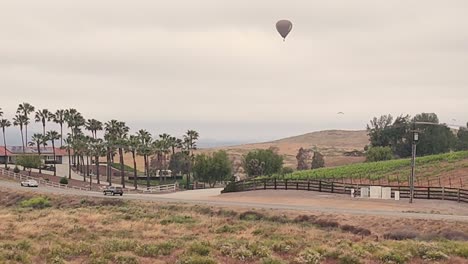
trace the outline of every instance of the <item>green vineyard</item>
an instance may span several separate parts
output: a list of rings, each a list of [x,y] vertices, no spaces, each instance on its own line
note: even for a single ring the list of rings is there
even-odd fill
[[[358,180],[363,181],[370,181],[383,180],[388,183],[402,183],[406,182],[411,170],[411,159],[398,159],[389,161],[362,163],[344,166],[301,171],[297,171],[289,174],[272,176],[279,179],[297,180],[322,179],[337,181],[354,181]],[[429,185],[464,185],[464,179],[468,180],[468,151],[462,151],[443,154],[420,157],[416,159],[416,179],[426,185],[430,181]]]

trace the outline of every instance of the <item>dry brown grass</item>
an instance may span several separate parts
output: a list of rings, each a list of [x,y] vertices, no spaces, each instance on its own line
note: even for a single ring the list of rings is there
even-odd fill
[[[112,202],[108,200],[95,198],[91,201],[78,197],[49,196],[51,207],[42,210],[19,207],[20,200],[29,199],[33,195],[1,191],[0,198],[3,202],[22,196],[21,199],[0,208],[0,263],[321,263],[374,263],[378,262],[393,263],[440,261],[438,263],[463,263],[468,257],[468,242],[439,240],[437,232],[449,238],[458,239],[468,233],[468,226],[464,223],[421,220],[402,220],[390,218],[360,216],[356,217],[328,214],[314,214],[299,212],[284,212],[268,210],[247,210],[177,204],[163,204],[144,202]],[[384,235],[403,227],[417,234],[418,238],[428,241],[407,240],[403,241],[385,240]],[[459,230],[457,234],[447,234],[448,230]]]

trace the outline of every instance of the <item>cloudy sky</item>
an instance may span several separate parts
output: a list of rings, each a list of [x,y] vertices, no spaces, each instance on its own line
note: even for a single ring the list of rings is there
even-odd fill
[[[3,0],[0,5],[0,105],[11,118],[20,102],[29,102],[39,108],[78,108],[86,118],[95,118],[105,121],[113,118],[125,121],[133,128],[146,128],[154,133],[168,132],[178,135],[190,128],[198,130],[206,142],[215,140],[225,142],[266,140],[324,129],[363,129],[368,120],[376,115],[427,112],[437,112],[442,121],[466,123],[468,97],[468,0],[355,0],[289,1],[263,0],[174,0],[170,1],[116,0],[43,0],[39,1]],[[277,33],[274,25],[278,19],[290,19],[295,25],[285,43]],[[336,115],[340,110],[346,115]]]

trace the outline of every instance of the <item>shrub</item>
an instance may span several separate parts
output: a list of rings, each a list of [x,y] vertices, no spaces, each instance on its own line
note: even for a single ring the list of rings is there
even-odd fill
[[[254,211],[248,211],[241,213],[239,217],[242,220],[252,221],[261,220],[265,218],[266,217],[262,214]]]
[[[62,177],[60,180],[60,184],[62,184],[67,185],[68,183],[68,179],[66,177]]]
[[[139,262],[137,258],[133,256],[119,256],[115,258],[115,262],[113,263],[120,264],[138,264]]]
[[[22,201],[20,205],[22,206],[20,207],[30,207],[36,209],[41,209],[52,206],[51,205],[49,199],[46,197],[35,197],[30,199]]]
[[[172,243],[168,242],[162,242],[164,243],[156,244],[146,244],[138,246],[135,251],[136,254],[143,257],[156,257],[162,255],[170,255],[175,247]]]
[[[295,260],[297,263],[312,264],[319,264],[322,258],[321,254],[316,251],[311,249],[308,249],[299,254],[301,255],[299,255]]]
[[[211,249],[208,243],[204,242],[206,243],[201,242],[203,243],[193,243],[190,247],[188,251],[192,254],[196,254],[200,256],[208,256],[211,250]]]
[[[172,224],[170,223],[184,224],[188,224],[195,223],[195,221],[191,216],[187,216],[176,215],[172,216],[171,216],[166,219],[162,220],[160,223],[163,225]]]
[[[396,230],[398,231],[393,231],[389,233],[384,234],[384,239],[395,240],[402,240],[415,239],[418,235],[419,234],[415,232],[410,230]]]
[[[342,228],[341,229],[346,232],[352,233],[358,235],[367,236],[371,235],[371,231],[367,229],[359,227],[357,227],[349,225],[344,225],[340,227]]]
[[[13,171],[15,173],[20,173],[20,170],[16,165]]]
[[[288,262],[285,262],[282,260],[270,257],[265,257],[267,258],[262,258],[261,260],[261,264],[285,264]]]
[[[289,174],[295,172],[293,171],[295,170],[290,167],[283,167],[281,173],[282,175]]]

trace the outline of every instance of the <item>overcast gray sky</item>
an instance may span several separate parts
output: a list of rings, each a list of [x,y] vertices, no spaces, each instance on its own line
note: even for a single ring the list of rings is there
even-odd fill
[[[44,0],[39,1],[5,0],[0,3],[0,105],[11,118],[19,103],[26,101],[40,108],[77,108],[88,118],[96,118],[104,121],[114,118],[125,121],[134,128],[146,128],[155,133],[168,132],[178,135],[189,129],[197,129],[205,140],[232,141],[265,140],[323,129],[363,129],[368,120],[376,115],[427,112],[436,112],[444,122],[456,119],[462,124],[467,122],[468,88],[468,0],[325,0],[321,1],[225,0],[148,1]],[[275,24],[278,19],[290,19],[294,24],[293,30],[285,43],[276,32]]]

